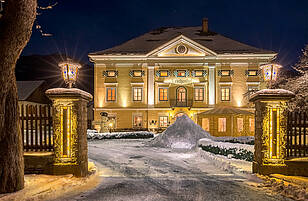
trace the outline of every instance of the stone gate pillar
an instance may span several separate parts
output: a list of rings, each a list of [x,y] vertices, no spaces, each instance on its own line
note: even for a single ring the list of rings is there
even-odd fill
[[[286,90],[280,89],[265,89],[259,91],[252,95],[250,99],[251,102],[254,102],[255,106],[255,149],[253,165],[253,173],[258,173],[267,175],[273,173],[284,173],[286,170],[285,160],[286,154],[286,140],[287,118],[286,114],[287,102],[295,95],[291,92]]]
[[[53,128],[54,150],[54,155],[53,174],[74,174],[75,176],[82,177],[87,176],[88,170],[88,162],[87,139],[87,103],[92,99],[92,95],[79,89],[73,88],[54,88],[46,91],[46,95],[53,101]]]

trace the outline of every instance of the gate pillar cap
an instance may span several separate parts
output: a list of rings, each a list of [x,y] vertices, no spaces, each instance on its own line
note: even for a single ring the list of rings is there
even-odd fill
[[[51,99],[56,98],[76,98],[80,97],[88,101],[91,101],[93,97],[91,94],[85,91],[81,90],[77,88],[52,88],[54,89],[50,89],[46,90],[45,94]]]
[[[288,100],[294,97],[296,95],[292,92],[284,89],[264,89],[259,91],[258,91],[252,95],[250,99],[248,100],[251,102],[255,102],[255,101],[260,99],[265,100]]]

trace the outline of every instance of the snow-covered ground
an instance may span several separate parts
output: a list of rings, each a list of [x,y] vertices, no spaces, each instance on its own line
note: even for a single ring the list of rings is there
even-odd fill
[[[37,175],[33,174],[29,175],[25,175],[25,187],[23,190],[13,193],[4,194],[0,194],[0,201],[41,201],[57,199],[61,200],[61,197],[70,195],[72,196],[77,194],[78,192],[87,191],[93,188],[99,184],[100,180],[97,173],[95,173],[96,168],[92,162],[89,163],[89,171],[94,173],[87,178],[78,178],[71,175],[63,175],[59,176],[51,175]]]
[[[149,144],[150,139],[133,139],[120,139],[118,140],[98,140],[89,142],[89,157],[97,161],[102,181],[99,187],[91,191],[76,196],[60,200],[92,200],[117,201],[122,200],[145,201],[177,200],[181,201],[192,200],[231,200],[258,200],[262,201],[271,200],[287,200],[278,195],[273,196],[268,195],[256,188],[257,177],[248,177],[231,173],[220,168],[214,164],[211,158],[202,155],[197,151],[193,150],[182,152],[169,148],[154,147]],[[248,185],[248,183],[254,183],[255,185]]]

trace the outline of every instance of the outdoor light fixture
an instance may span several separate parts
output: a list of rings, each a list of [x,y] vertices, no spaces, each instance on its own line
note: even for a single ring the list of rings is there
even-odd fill
[[[275,81],[277,80],[278,70],[278,69],[282,67],[281,65],[277,64],[265,64],[267,65],[263,65],[260,67],[262,70],[264,81],[271,82],[271,81]]]
[[[4,0],[0,0],[0,19],[2,16],[1,12],[2,13],[4,9],[4,5],[5,1]]]
[[[72,88],[72,85],[76,83],[78,72],[79,68],[81,68],[81,65],[78,63],[74,62],[70,59],[66,59],[68,60],[59,63],[58,65],[61,69],[62,71],[62,76],[66,84],[68,84],[69,88]]]

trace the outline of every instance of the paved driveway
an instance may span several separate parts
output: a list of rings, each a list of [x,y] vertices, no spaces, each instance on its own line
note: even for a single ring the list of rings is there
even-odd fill
[[[227,173],[212,165],[210,161],[200,157],[197,152],[175,152],[171,150],[151,147],[147,145],[148,140],[110,140],[108,141],[95,141],[89,142],[89,158],[90,158],[100,163],[99,172],[102,179],[100,185],[95,189],[89,192],[86,192],[72,198],[68,198],[63,200],[87,200],[124,201],[128,200],[137,201],[194,201],[210,200],[217,201],[221,200],[226,201],[236,200],[240,201],[245,200],[249,201],[258,200],[262,201],[273,200],[290,200],[279,196],[271,196],[267,195],[258,189],[247,184],[248,180],[242,177]]]

